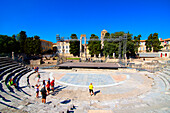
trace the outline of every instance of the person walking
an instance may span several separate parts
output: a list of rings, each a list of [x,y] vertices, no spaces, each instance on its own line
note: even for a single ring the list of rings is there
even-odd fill
[[[47,93],[45,92],[47,92],[44,86],[41,90],[42,98],[42,103],[46,103],[46,99]]]
[[[45,87],[46,86],[45,81],[44,79],[43,81],[43,87]]]
[[[40,74],[39,72],[37,76],[38,80],[37,82],[39,82],[39,81],[41,77],[40,78]]]
[[[91,84],[90,82],[89,88],[89,92],[91,96],[94,95],[93,88],[92,82]],[[92,94],[91,95],[91,93],[92,93]]]
[[[39,96],[39,89],[40,85],[36,84],[35,86],[36,94],[37,99]]]

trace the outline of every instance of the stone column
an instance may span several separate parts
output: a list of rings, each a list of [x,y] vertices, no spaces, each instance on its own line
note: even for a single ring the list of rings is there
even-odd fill
[[[101,58],[101,54],[99,54],[99,58]]]
[[[113,53],[113,57],[115,60],[115,53]]]
[[[121,54],[120,53],[118,58],[120,59],[121,58]]]
[[[14,56],[14,52],[12,52],[12,59],[15,60]]]
[[[96,54],[94,54],[94,58],[96,58]]]
[[[82,37],[80,37],[80,58],[82,55]]]

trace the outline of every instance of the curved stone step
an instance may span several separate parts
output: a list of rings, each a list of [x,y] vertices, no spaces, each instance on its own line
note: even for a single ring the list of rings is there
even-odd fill
[[[8,65],[0,68],[0,71],[2,71],[14,66],[18,66],[18,64],[10,64],[12,65]]]

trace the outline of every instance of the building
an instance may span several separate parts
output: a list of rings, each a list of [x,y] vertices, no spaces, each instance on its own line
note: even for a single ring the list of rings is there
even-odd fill
[[[70,46],[69,48],[70,45],[68,40],[64,40],[66,41],[58,41],[55,45],[54,43],[53,47],[57,47],[59,54],[62,55],[64,54],[64,56],[72,56],[74,55],[70,54],[69,49],[70,51]]]
[[[162,44],[160,45],[164,47],[160,50],[162,51],[156,52],[151,51],[153,52],[147,52],[146,49],[146,45],[145,47],[146,40],[140,40],[140,47],[138,48],[139,56],[140,57],[156,57],[165,58],[169,58],[170,56],[170,38],[162,40],[162,38],[159,39],[161,43]]]
[[[43,52],[50,50],[53,50],[53,43],[49,41],[41,39],[40,38],[41,43],[42,51]]]
[[[161,46],[163,46],[162,51],[166,51],[165,52],[167,51],[170,52],[170,38],[162,40],[162,38],[158,39],[161,41]]]
[[[161,46],[163,46],[162,51],[165,52],[170,52],[170,38],[162,40],[162,38],[159,39],[161,43]],[[138,52],[141,53],[146,53],[146,45],[145,47],[146,40],[140,40],[140,47],[138,48]]]
[[[146,40],[140,40],[140,47],[138,48],[138,52],[141,53],[146,53],[146,48],[145,44]]]

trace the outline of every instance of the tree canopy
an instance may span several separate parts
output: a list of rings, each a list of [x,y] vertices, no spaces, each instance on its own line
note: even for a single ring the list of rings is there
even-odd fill
[[[159,45],[161,45],[161,43],[158,38],[158,33],[153,33],[155,34],[151,34],[147,37],[149,38],[147,39],[145,44],[146,46],[146,50],[147,52],[151,52],[153,47],[153,52],[157,52],[163,47]]]
[[[78,40],[70,40],[69,42],[70,46],[70,50],[69,50],[71,54],[73,54],[75,56],[79,56],[80,52],[80,41]],[[76,34],[71,34],[71,39],[78,39]]]
[[[11,53],[12,51],[16,53],[24,53],[28,55],[36,55],[41,53],[41,46],[40,37],[38,36],[31,37],[27,37],[26,33],[25,31],[21,31],[17,36],[13,35],[14,36],[10,37],[6,35],[0,35],[0,48],[4,48],[2,49],[0,49],[0,53]]]
[[[89,42],[88,40],[88,44],[89,54],[92,56],[94,56],[94,54],[98,56],[101,52],[101,41],[99,40],[91,40]],[[99,39],[99,37],[94,34],[91,34],[91,35],[90,39]]]

